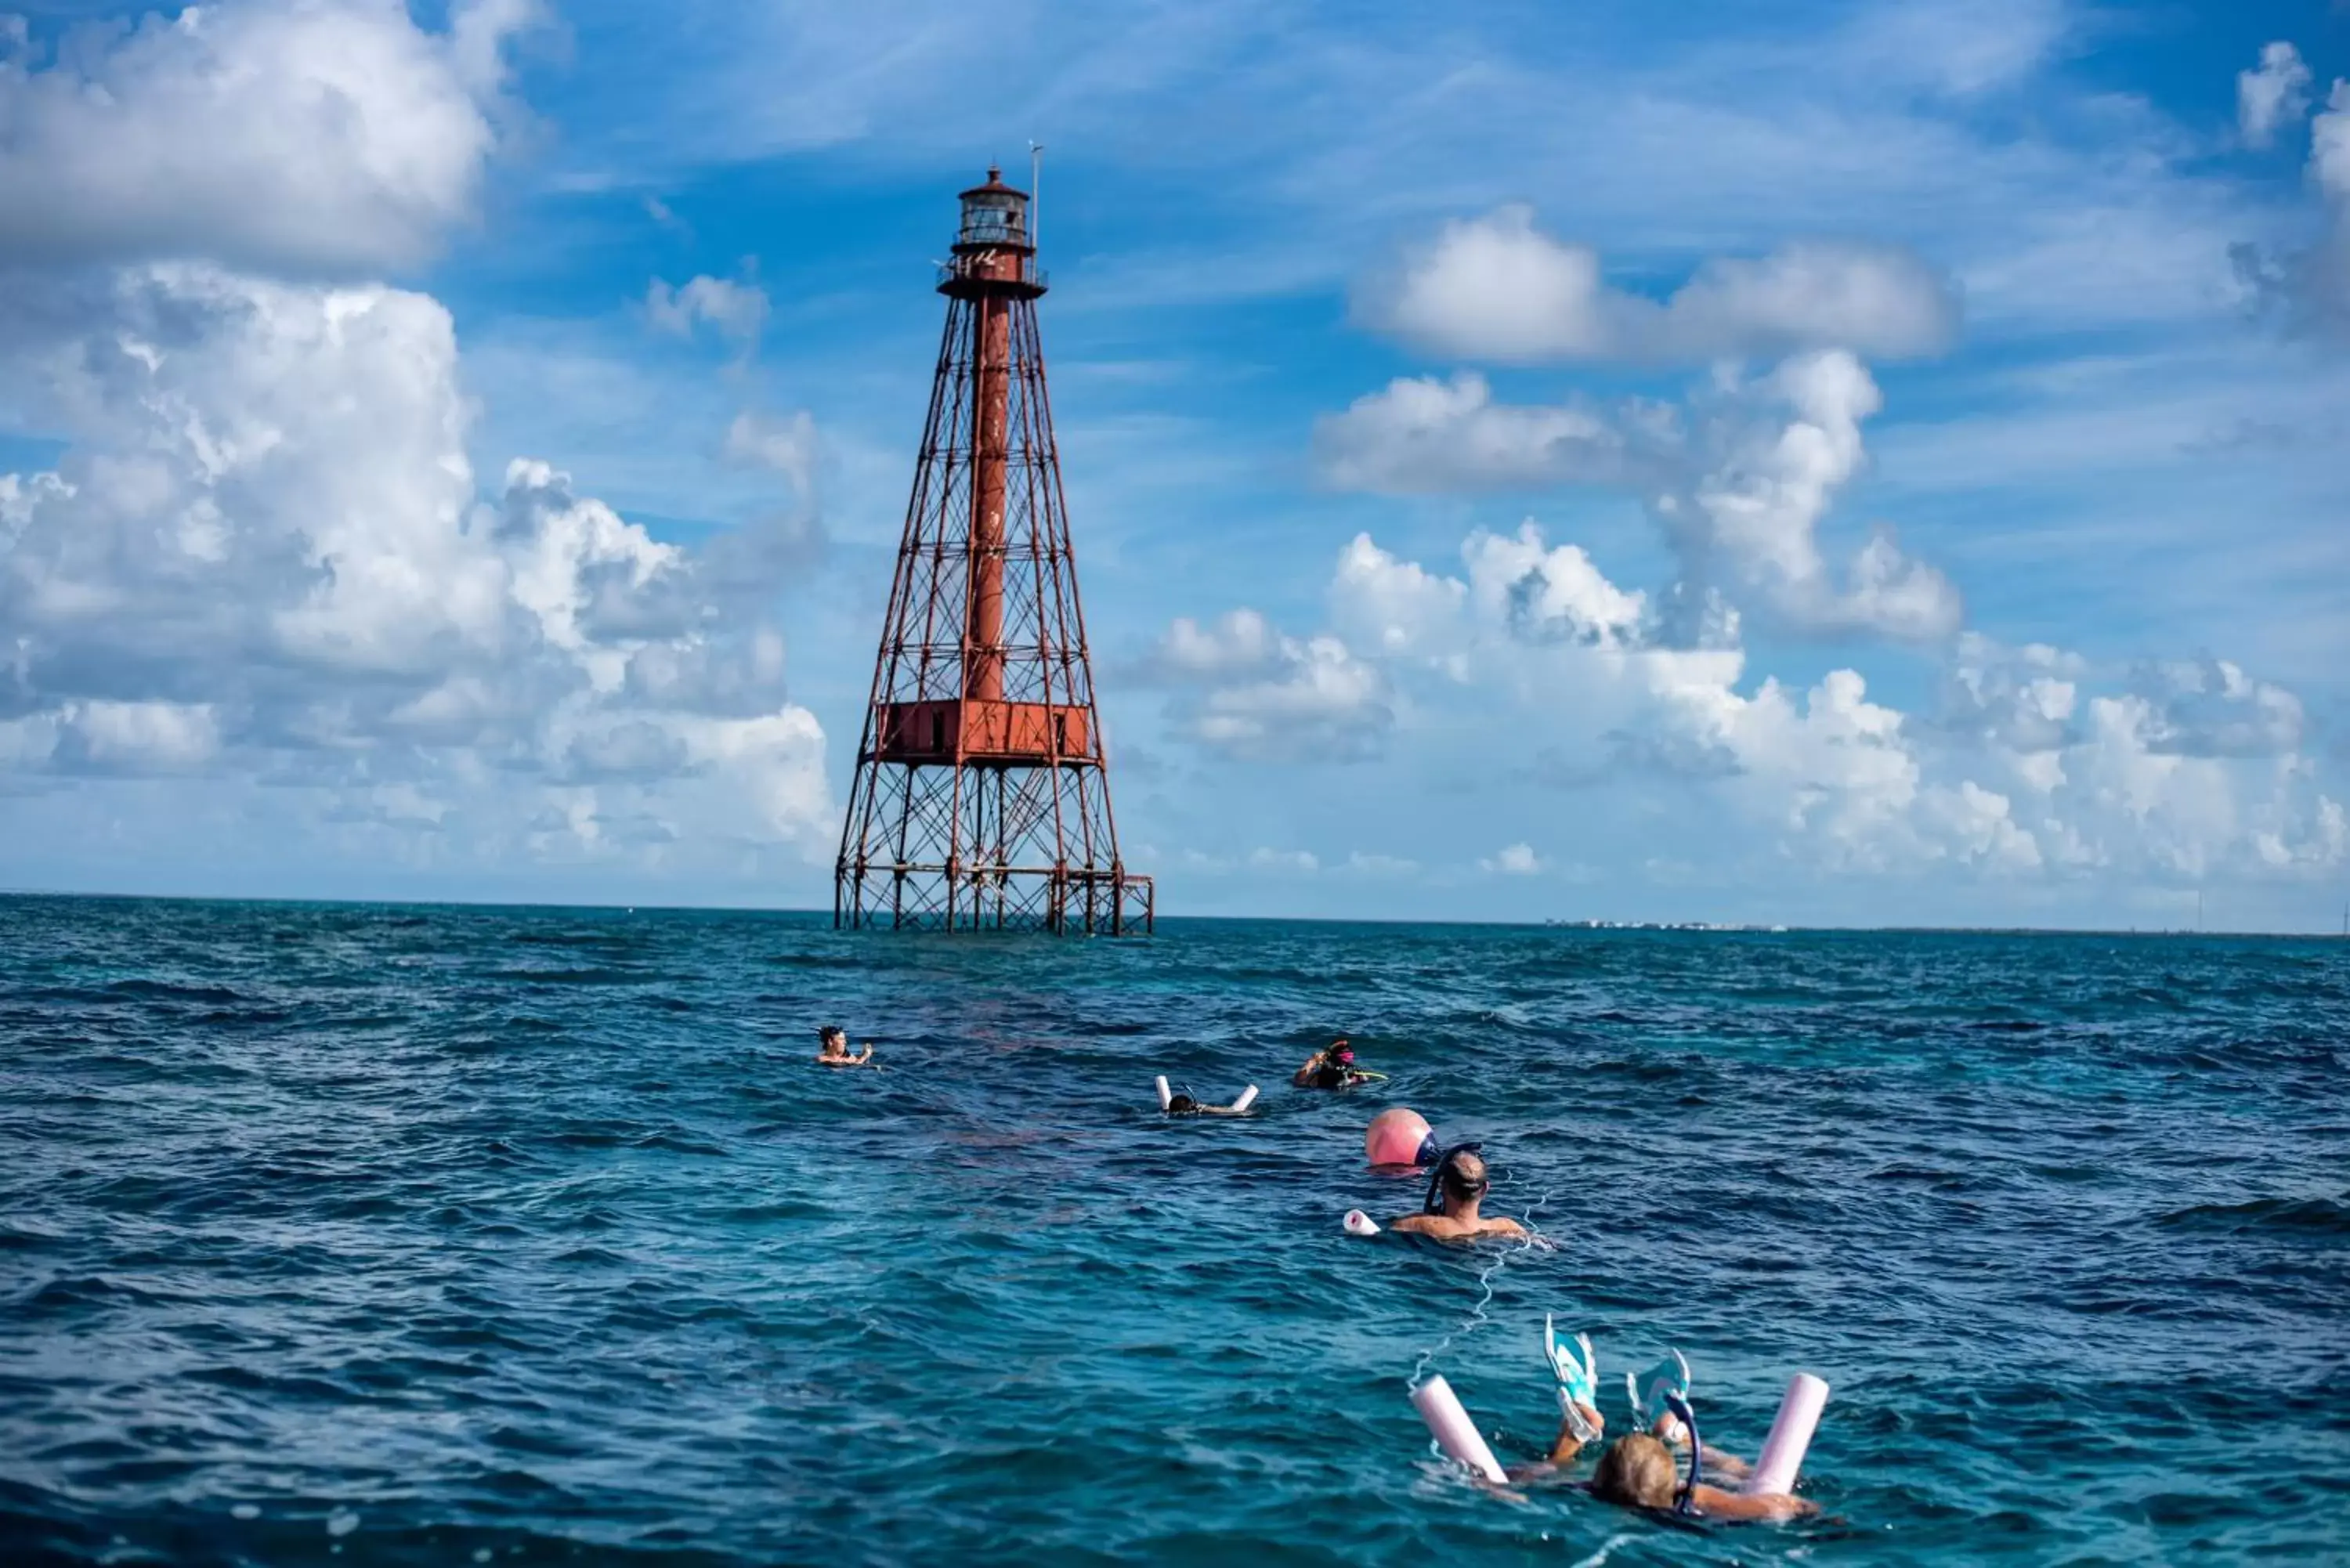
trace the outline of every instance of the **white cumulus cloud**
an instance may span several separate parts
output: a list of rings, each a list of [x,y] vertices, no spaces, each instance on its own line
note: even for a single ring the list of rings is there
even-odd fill
[[[648,317],[658,329],[680,337],[691,337],[699,326],[707,326],[735,348],[746,350],[755,345],[771,311],[768,297],[759,286],[703,275],[675,286],[657,278],[649,286],[646,302]]]
[[[1951,285],[1912,254],[1888,247],[1814,242],[1788,245],[1759,258],[1716,258],[1703,263],[1686,284],[1661,301],[1608,286],[1596,250],[1555,239],[1535,227],[1531,208],[1512,204],[1481,218],[1450,222],[1433,244],[1358,290],[1357,311],[1363,319],[1430,352],[1464,359],[1510,363],[1586,360],[1670,364],[1818,347],[1846,348],[1875,357],[1906,357],[1939,351],[1955,333],[1959,307]]]
[[[1729,379],[1694,400],[1686,412],[1633,400],[1612,409],[1518,407],[1495,403],[1484,379],[1468,371],[1449,379],[1403,379],[1320,421],[1315,438],[1325,477],[1341,487],[1399,494],[1593,484],[1627,487],[1641,493],[1679,560],[1682,579],[1657,610],[1669,640],[1703,641],[1708,624],[1749,603],[1769,612],[1788,629],[1822,635],[1863,632],[1922,643],[1956,632],[1963,610],[1958,590],[1941,572],[1908,556],[1885,529],[1841,565],[1823,555],[1818,534],[1838,495],[1865,465],[1864,423],[1882,408],[1881,393],[1865,366],[1848,351],[1800,352],[1752,380]],[[1554,576],[1590,584],[1592,573],[1562,559]],[[1621,606],[1599,610],[1601,623],[1627,626]]]
[[[1145,675],[1188,690],[1173,710],[1178,730],[1211,751],[1246,760],[1353,762],[1377,755],[1394,720],[1388,680],[1378,668],[1356,657],[1336,637],[1294,638],[1281,632],[1256,610],[1239,609],[1207,626],[1179,618],[1162,639]]]
[[[1752,593],[1791,625],[1814,631],[1863,630],[1907,640],[1932,640],[1958,631],[1962,609],[1956,587],[1939,571],[1903,554],[1888,534],[1879,533],[1838,576],[1820,552],[1817,531],[1838,491],[1858,472],[1865,457],[1861,423],[1882,408],[1881,394],[1865,368],[1848,353],[1833,350],[1796,356],[1754,386],[1747,403],[1710,422],[1701,470],[1680,491],[1660,498],[1656,508],[1682,559],[1685,579],[1696,585]]]
[[[782,647],[723,553],[661,543],[543,462],[516,459],[494,504],[479,503],[464,446],[468,411],[449,314],[428,296],[384,286],[330,288],[262,281],[207,265],[172,264],[120,272],[78,336],[34,366],[69,441],[55,472],[0,483],[0,618],[11,643],[0,673],[0,762],[25,789],[62,789],[62,775],[191,773],[296,792],[318,823],[460,833],[484,856],[557,837],[575,850],[724,843],[819,847],[831,836],[820,727],[784,696]]]
[[[1482,489],[1518,489],[1570,483],[1622,482],[1632,473],[1635,447],[1617,422],[1591,410],[1576,407],[1526,407],[1495,403],[1484,377],[1466,370],[1445,379],[1405,377],[1357,400],[1343,413],[1316,421],[1315,452],[1326,479],[1341,488],[1389,493],[1445,493]]]
[[[1918,716],[1878,695],[1857,669],[1834,668],[1808,685],[1754,671],[1731,619],[1703,647],[1659,640],[1647,598],[1610,581],[1584,549],[1551,543],[1531,521],[1508,536],[1477,530],[1461,543],[1461,576],[1429,569],[1359,535],[1340,552],[1328,591],[1332,631],[1306,639],[1284,635],[1253,613],[1173,628],[1162,647],[1204,678],[1233,691],[1296,678],[1300,649],[1331,667],[1361,668],[1363,690],[1380,690],[1399,758],[1450,759],[1472,750],[1478,765],[1573,789],[1626,774],[1696,792],[1705,821],[1731,823],[1790,864],[1840,876],[1909,877],[1937,867],[1981,877],[2062,881],[2088,876],[2173,885],[2218,874],[2273,880],[2326,877],[2350,859],[2343,805],[2319,784],[2299,699],[2228,661],[2209,659],[2100,671],[2080,656],[2045,644],[2010,649],[1971,633],[1946,644],[1939,708]],[[1478,861],[1489,872],[1531,871],[1543,859],[1523,841]]]
[[[1519,842],[1507,846],[1490,857],[1482,858],[1479,862],[1480,868],[1490,873],[1521,876],[1538,874],[1544,867],[1544,862],[1528,843]]]
[[[2257,147],[2269,146],[2281,125],[2298,119],[2308,111],[2311,73],[2292,42],[2273,41],[2262,47],[2259,67],[2238,73],[2238,109],[2240,131],[2247,144]]]
[[[120,26],[96,25],[72,31],[49,64],[36,67],[25,54],[0,62],[0,245],[19,261],[77,262],[206,257],[244,266],[347,274],[411,265],[432,254],[447,230],[469,219],[496,134],[493,114],[504,39],[532,20],[536,7],[506,0],[459,0],[446,35],[419,29],[403,5],[381,0],[227,0]]]

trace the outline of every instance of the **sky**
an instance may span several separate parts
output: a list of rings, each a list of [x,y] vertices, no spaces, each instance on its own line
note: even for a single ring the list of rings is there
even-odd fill
[[[0,888],[196,895],[825,907],[944,303],[931,289],[962,189],[995,161],[1024,184],[1040,142],[1041,321],[1126,861],[1157,877],[1161,914],[2340,929],[2350,874],[2350,5],[1967,0],[1867,5],[913,0],[856,7],[763,0],[228,0],[180,11],[49,3],[0,30]]]

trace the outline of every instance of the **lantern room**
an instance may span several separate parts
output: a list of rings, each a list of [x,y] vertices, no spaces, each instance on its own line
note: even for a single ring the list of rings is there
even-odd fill
[[[1031,248],[1028,215],[1029,195],[1002,182],[1000,167],[990,167],[986,183],[961,192],[962,214],[957,246]]]

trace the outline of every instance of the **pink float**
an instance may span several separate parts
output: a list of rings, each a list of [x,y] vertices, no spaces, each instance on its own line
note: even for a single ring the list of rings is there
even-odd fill
[[[1410,1166],[1418,1164],[1420,1150],[1431,1134],[1429,1123],[1417,1113],[1399,1106],[1382,1112],[1372,1120],[1367,1131],[1365,1146],[1368,1162],[1375,1166]]]
[[[1792,1494],[1804,1458],[1822,1414],[1829,1393],[1828,1384],[1814,1375],[1799,1372],[1790,1382],[1757,1462],[1743,1490],[1750,1494]]]
[[[1507,1476],[1442,1376],[1432,1376],[1410,1393],[1411,1401],[1430,1429],[1440,1449],[1450,1459],[1471,1469],[1495,1484],[1506,1484]]]

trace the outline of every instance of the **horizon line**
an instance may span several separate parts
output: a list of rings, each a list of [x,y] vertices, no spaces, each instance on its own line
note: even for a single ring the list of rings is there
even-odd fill
[[[2215,929],[2188,927],[1880,924],[1812,924],[1608,919],[1592,917],[1503,919],[1196,914],[1161,916],[1161,922],[1456,927],[1569,931],[1726,936],[1824,934],[1922,934],[2043,936],[2184,937],[2345,940],[2345,932],[2320,929],[2287,930]],[[101,900],[215,904],[254,904],[330,908],[382,908],[567,911],[821,917],[830,912],[822,907],[593,901],[544,901],[454,898],[390,898],[148,893],[0,886],[0,900]],[[989,933],[917,931],[900,934],[971,936]],[[1042,932],[1013,931],[995,935],[1029,936]],[[1149,938],[1116,937],[1119,942]]]

